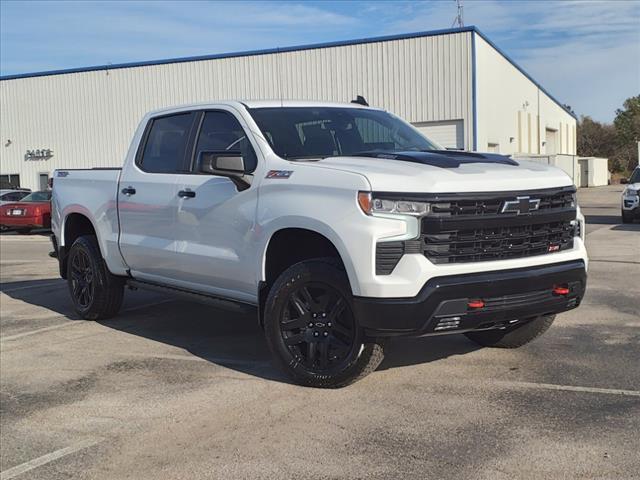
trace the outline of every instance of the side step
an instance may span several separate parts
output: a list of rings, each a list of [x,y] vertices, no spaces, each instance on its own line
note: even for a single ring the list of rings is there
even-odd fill
[[[214,307],[241,313],[251,313],[255,314],[257,311],[257,305],[247,303],[230,299],[218,297],[199,292],[142,281],[132,279],[128,279],[125,284],[132,289],[138,289],[148,290],[179,297],[192,301],[209,305]]]

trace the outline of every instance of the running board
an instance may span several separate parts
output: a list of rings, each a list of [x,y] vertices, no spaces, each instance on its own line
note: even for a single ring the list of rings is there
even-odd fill
[[[219,297],[199,292],[142,281],[131,279],[127,279],[126,284],[129,288],[136,289],[140,289],[153,291],[183,298],[200,303],[206,304],[214,307],[241,313],[256,313],[257,305],[254,305],[240,301]]]

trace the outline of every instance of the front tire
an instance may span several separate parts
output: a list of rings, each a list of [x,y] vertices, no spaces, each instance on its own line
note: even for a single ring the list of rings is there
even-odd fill
[[[353,297],[345,271],[338,261],[329,258],[304,261],[294,265],[283,272],[276,280],[268,295],[265,306],[264,325],[267,342],[277,364],[298,384],[311,387],[334,388],[346,386],[364,377],[376,369],[384,357],[383,346],[365,337],[352,308]]]
[[[625,224],[631,223],[633,222],[633,218],[631,214],[626,212],[623,209],[621,212],[622,222]]]
[[[530,320],[518,326],[512,328],[492,330],[473,332],[469,332],[465,334],[469,339],[482,346],[500,348],[518,348],[532,341],[547,331],[555,319],[555,315],[545,315]]]
[[[70,293],[76,311],[81,318],[89,320],[98,320],[107,319],[116,315],[122,304],[124,292],[124,282],[109,272],[99,250],[98,244],[95,236],[90,235],[78,237],[71,247],[67,261],[67,280]]]

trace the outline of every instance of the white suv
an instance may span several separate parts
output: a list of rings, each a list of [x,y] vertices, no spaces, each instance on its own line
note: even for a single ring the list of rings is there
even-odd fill
[[[635,219],[640,219],[640,166],[637,166],[628,180],[628,184],[623,191],[621,199],[621,214],[623,223],[630,223]]]

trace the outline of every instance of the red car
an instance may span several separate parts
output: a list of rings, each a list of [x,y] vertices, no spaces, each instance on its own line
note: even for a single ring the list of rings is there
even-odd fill
[[[6,203],[0,207],[0,228],[3,230],[11,229],[24,234],[29,233],[32,229],[43,228],[50,228],[51,222],[51,191],[38,191],[25,196],[21,201]]]

